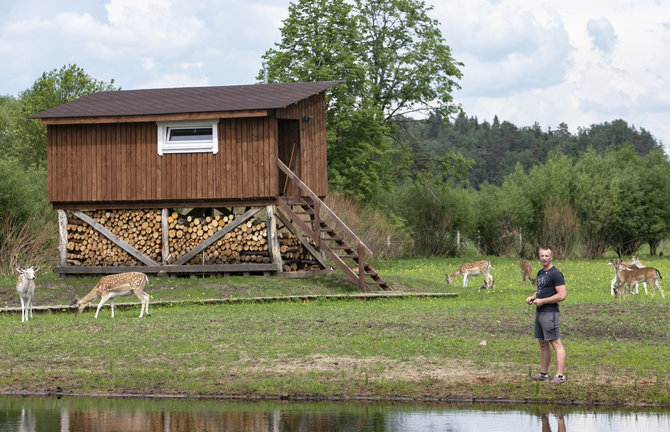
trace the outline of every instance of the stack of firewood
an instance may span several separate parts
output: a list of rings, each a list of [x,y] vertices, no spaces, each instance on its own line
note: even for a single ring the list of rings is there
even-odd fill
[[[226,264],[246,262],[270,263],[270,256],[268,251],[266,222],[254,218],[243,223],[224,235],[203,251],[189,261],[188,264]],[[169,259],[172,263],[223,228],[234,221],[234,215],[201,218],[177,218],[176,223],[170,221],[170,248],[173,258]],[[175,216],[174,212],[169,219]]]
[[[266,222],[255,217],[238,226],[218,239],[211,245],[188,261],[190,265],[203,264],[270,263],[271,259],[267,237],[268,233]],[[116,236],[149,258],[160,263],[162,259],[162,236],[161,211],[157,209],[147,210],[100,210],[85,213]],[[70,214],[68,225],[67,261],[69,265],[82,266],[137,266],[142,265],[140,261],[133,257],[89,225],[75,216]],[[235,221],[234,214],[198,217],[187,216],[174,212],[167,217],[169,250],[168,264],[172,264],[190,251],[228,225]],[[320,265],[295,236],[284,230],[278,234],[284,271],[290,271],[320,269]]]
[[[280,232],[278,235],[282,259],[283,269],[284,272],[294,271],[317,270],[322,268],[319,262],[314,259],[314,258],[295,235],[289,232]]]
[[[106,228],[114,235],[139,251],[144,255],[155,261],[161,261],[160,210],[119,210],[111,211],[99,210],[86,214],[91,218]],[[140,265],[140,262],[89,225],[72,215],[69,219],[68,227],[67,262],[71,265],[94,266],[129,266]]]

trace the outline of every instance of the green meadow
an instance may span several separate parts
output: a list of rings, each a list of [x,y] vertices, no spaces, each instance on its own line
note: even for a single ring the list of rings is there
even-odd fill
[[[119,298],[114,320],[105,306],[96,321],[92,306],[76,319],[71,309],[36,314],[31,322],[21,323],[20,315],[7,309],[19,305],[12,278],[0,280],[0,390],[4,392],[44,392],[126,394],[162,394],[241,397],[338,399],[360,397],[386,399],[453,400],[469,399],[546,402],[629,404],[670,404],[670,299],[644,292],[623,301],[609,295],[613,271],[607,259],[555,261],[565,277],[569,297],[561,304],[562,338],[568,354],[565,385],[554,387],[527,379],[539,366],[538,343],[532,338],[533,308],[524,301],[535,289],[522,283],[518,259],[490,257],[496,286],[479,290],[483,276],[470,277],[469,287],[463,287],[461,275],[449,287],[444,276],[471,259],[406,259],[375,262],[375,266],[396,292],[412,294],[408,297],[360,299],[356,287],[337,272],[310,279],[288,279],[265,276],[205,278],[151,278],[151,317],[140,319],[137,298]],[[90,291],[98,278],[60,278],[48,273],[38,275],[35,305],[66,305]],[[670,260],[664,257],[640,256],[644,265],[658,268],[662,276],[670,273]],[[532,261],[534,273],[540,262]],[[228,300],[210,304],[210,299]]]

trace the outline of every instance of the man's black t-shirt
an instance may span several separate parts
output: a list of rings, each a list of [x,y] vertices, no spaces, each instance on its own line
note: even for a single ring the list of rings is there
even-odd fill
[[[564,276],[554,265],[548,270],[540,269],[537,274],[536,283],[537,287],[536,298],[549,298],[557,293],[556,286],[565,285]],[[552,311],[559,311],[558,303],[552,303],[543,305],[537,308],[537,312]]]

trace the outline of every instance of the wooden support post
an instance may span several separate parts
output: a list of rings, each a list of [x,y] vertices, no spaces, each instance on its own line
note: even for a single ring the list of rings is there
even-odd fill
[[[274,206],[271,205],[266,207],[267,223],[267,239],[270,251],[271,261],[275,264],[277,273],[281,273],[283,270],[283,266],[280,249],[276,224],[276,219],[274,210]]]
[[[367,287],[365,281],[365,246],[361,243],[359,243],[357,248],[358,258],[358,274],[359,278],[358,281],[359,291],[366,291]]]
[[[67,214],[67,210],[57,210],[58,215],[59,233],[59,244],[58,248],[59,260],[59,266],[65,266],[67,262],[67,244],[68,240],[67,227],[68,221]]]
[[[167,265],[170,256],[169,241],[169,228],[168,215],[169,217],[168,209],[163,208],[161,212],[161,221],[162,243],[162,250],[161,248],[162,262],[161,260],[162,265]]]
[[[317,248],[321,248],[321,217],[320,219],[321,201],[316,199],[313,206],[314,212],[313,224],[314,228],[314,236],[313,240]]]

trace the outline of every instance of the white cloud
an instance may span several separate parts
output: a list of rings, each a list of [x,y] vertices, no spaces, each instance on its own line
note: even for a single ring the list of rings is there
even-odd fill
[[[602,17],[599,19],[592,19],[587,22],[587,26],[588,32],[591,37],[596,48],[607,54],[611,53],[614,48],[617,38],[613,27],[607,18]]]

